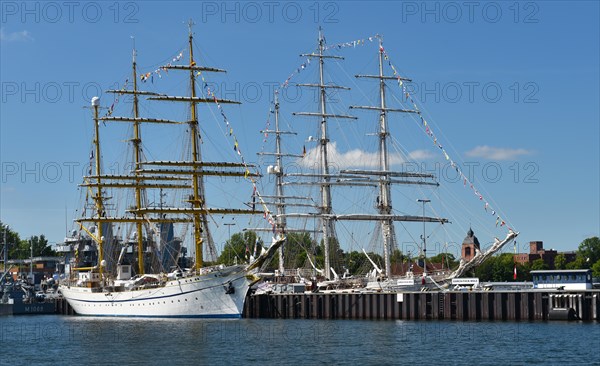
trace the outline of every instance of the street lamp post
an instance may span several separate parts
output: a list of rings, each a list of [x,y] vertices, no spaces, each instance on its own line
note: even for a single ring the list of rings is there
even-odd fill
[[[5,273],[7,269],[8,259],[8,242],[7,240],[8,228],[9,230],[8,226],[5,226],[4,231],[4,245],[3,249],[4,249],[3,261],[4,261],[3,266],[3,270]]]
[[[429,199],[418,199],[417,201],[421,203],[422,203],[423,209],[423,216],[422,214],[423,220],[423,233],[422,237],[423,241],[423,251],[424,257],[423,264],[424,262],[423,271],[423,277],[424,279],[427,275],[426,260],[426,241],[425,220],[425,204],[431,202]]]

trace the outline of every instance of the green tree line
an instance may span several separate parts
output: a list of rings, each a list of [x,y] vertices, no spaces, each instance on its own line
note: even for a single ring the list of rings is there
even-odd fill
[[[324,249],[323,242],[317,244],[308,233],[289,233],[284,248],[284,267],[290,269],[310,266],[307,261],[308,254],[318,268],[322,269],[324,265]],[[600,238],[592,237],[584,240],[578,247],[575,260],[567,262],[564,254],[558,254],[553,263],[555,269],[592,269],[594,277],[600,277]],[[258,248],[256,255],[260,254],[260,249],[264,244],[252,230],[234,234],[227,243],[219,259],[220,263],[230,264],[246,262],[251,254]],[[515,260],[513,253],[503,253],[490,258],[468,275],[479,277],[481,281],[514,281]],[[347,268],[350,274],[362,274],[373,269],[363,252],[354,251],[346,252],[341,249],[337,240],[331,240],[330,245],[331,264],[340,276]],[[522,281],[531,280],[530,271],[550,268],[541,258],[525,265],[516,264],[517,276],[516,281]],[[458,264],[458,260],[450,253],[441,253],[435,256],[427,258],[428,263],[444,263],[444,268],[455,268]],[[407,257],[400,250],[395,250],[391,256],[392,265],[408,261]],[[369,253],[370,258],[382,269],[384,260],[381,255],[376,253]],[[279,259],[275,256],[267,269],[277,269]]]
[[[290,269],[311,267],[307,259],[308,255],[318,269],[324,269],[324,248],[323,241],[316,243],[308,233],[287,233],[284,248],[284,268]],[[245,231],[241,233],[233,234],[227,242],[219,258],[219,262],[227,265],[246,262],[253,254],[259,255],[261,248],[265,246],[261,239],[253,231]],[[346,270],[352,275],[363,274],[374,269],[362,251],[352,251],[346,252],[340,248],[339,242],[335,239],[330,239],[330,262],[335,271],[341,276]],[[442,263],[453,268],[459,263],[451,253],[442,253],[428,259],[428,263]],[[409,258],[396,248],[390,256],[392,265],[407,262]],[[382,254],[369,252],[369,256],[380,268],[384,267]],[[266,269],[273,270],[279,267],[279,256],[274,256]]]
[[[11,228],[0,221],[0,242],[3,242],[2,251],[5,250],[5,231],[6,233],[6,241],[8,244],[8,259],[26,259],[30,257],[32,252],[31,246],[33,246],[33,257],[42,256],[55,256],[56,252],[52,248],[45,236],[43,234],[30,237],[26,239],[21,239],[18,233],[10,229]]]
[[[600,238],[596,237],[592,237],[584,240],[580,243],[574,260],[568,263],[564,254],[558,254],[554,259],[554,269],[592,269],[593,277],[600,277]],[[504,253],[488,259],[471,273],[482,281],[513,281],[513,273],[515,264],[513,254],[508,253]],[[530,264],[526,265],[516,264],[517,272],[517,281],[531,280],[530,270],[547,270],[551,267],[541,259],[536,259]]]

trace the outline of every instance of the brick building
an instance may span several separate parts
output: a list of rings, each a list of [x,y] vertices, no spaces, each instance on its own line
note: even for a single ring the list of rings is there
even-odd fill
[[[554,265],[555,259],[558,254],[564,255],[567,263],[575,260],[576,252],[565,252],[559,253],[553,249],[548,250],[543,248],[543,241],[530,241],[530,249],[529,253],[521,253],[515,254],[515,261],[523,265],[530,264],[534,261],[541,258],[550,269],[554,269]]]

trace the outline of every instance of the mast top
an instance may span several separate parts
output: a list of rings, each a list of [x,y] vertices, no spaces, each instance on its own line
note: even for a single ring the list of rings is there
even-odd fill
[[[136,63],[136,56],[137,54],[135,46],[135,38],[132,34],[130,37],[132,40],[132,59],[133,63]]]
[[[196,66],[196,64],[194,60],[193,51],[193,34],[192,29],[194,24],[195,24],[191,18],[190,18],[188,22],[189,38],[189,67],[191,68]],[[190,70],[190,75],[192,86],[193,86],[195,81],[194,76],[193,70]],[[195,97],[195,90],[196,89],[192,88],[192,97]]]
[[[195,24],[191,18],[188,20],[188,24],[189,36],[191,38],[193,33],[192,30],[192,29]]]
[[[322,55],[324,50],[325,50],[325,46],[326,42],[324,34],[321,26],[319,26],[319,37],[318,42],[319,50],[319,54]]]

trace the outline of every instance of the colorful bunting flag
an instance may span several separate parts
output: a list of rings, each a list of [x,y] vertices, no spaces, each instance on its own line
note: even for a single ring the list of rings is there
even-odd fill
[[[363,45],[367,43],[367,41],[372,42],[376,39],[380,39],[381,37],[377,34],[373,36],[371,36],[366,38],[348,42],[346,42],[330,45],[325,46],[325,50],[334,49],[338,49],[350,47],[355,48],[358,46]]]
[[[155,74],[160,78],[162,78],[161,74],[161,70],[168,74],[168,67],[172,66],[172,64],[180,61],[183,57],[183,52],[185,51],[181,50],[177,55],[177,56],[172,59],[172,61],[165,65],[161,66],[153,71],[140,75],[140,79],[142,82],[146,82],[149,78],[152,84],[153,81],[153,75]],[[195,66],[195,61],[194,63],[193,61],[191,66]]]
[[[255,200],[257,197],[264,211],[264,218],[273,226],[274,222],[268,209],[257,188],[255,179],[251,176],[250,171],[239,146],[238,140],[231,126],[223,108],[222,107],[215,93],[211,89],[203,74],[199,71],[196,75],[201,77],[202,83],[207,96],[208,97],[213,99],[223,119],[227,132],[234,142],[233,148],[237,153],[244,167],[244,178],[249,180],[253,186],[253,211],[255,208]],[[274,225],[272,230],[275,230]]]
[[[457,164],[452,160],[450,156],[444,148],[438,141],[437,137],[432,129],[421,113],[410,93],[408,91],[405,85],[402,85],[397,69],[393,64],[388,55],[384,47],[381,45],[379,50],[384,56],[392,70],[394,75],[398,77],[399,84],[406,99],[410,101],[414,109],[419,115],[423,127],[426,134],[431,138],[433,142],[442,152],[447,161],[450,161],[451,166],[455,168],[455,169],[461,178],[462,176],[464,185],[466,188],[468,179]],[[487,200],[479,192],[474,186],[472,182],[468,181],[471,188],[480,201],[484,201],[484,210],[487,212],[488,207],[490,206]],[[507,224],[499,219],[501,218],[498,215],[496,222],[496,227],[500,221],[501,221],[503,226]],[[491,210],[492,215],[495,216],[496,210]]]

